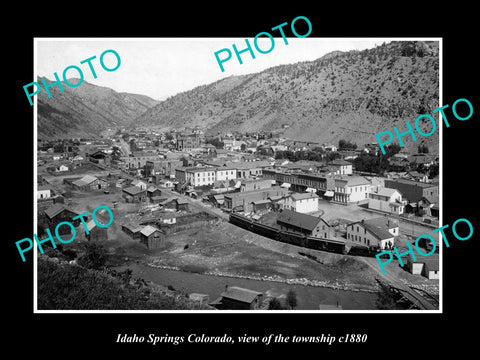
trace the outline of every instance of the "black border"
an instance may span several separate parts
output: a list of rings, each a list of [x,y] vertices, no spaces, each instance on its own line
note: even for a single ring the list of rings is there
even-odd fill
[[[478,76],[475,34],[477,22],[473,6],[459,3],[451,4],[448,9],[439,3],[430,6],[402,3],[383,3],[379,8],[362,2],[353,6],[344,3],[327,7],[323,4],[274,4],[261,11],[258,5],[242,3],[200,4],[197,9],[185,2],[179,10],[165,4],[113,4],[103,11],[97,6],[47,8],[26,10],[17,22],[2,25],[10,55],[3,55],[6,61],[7,85],[4,89],[8,111],[5,119],[4,134],[6,141],[4,182],[6,218],[4,225],[6,232],[2,245],[6,258],[4,294],[8,304],[4,309],[8,316],[6,346],[19,351],[27,346],[40,352],[57,353],[58,357],[68,354],[123,354],[130,350],[139,355],[150,354],[161,356],[171,352],[193,350],[200,354],[207,350],[227,354],[240,350],[241,345],[179,345],[115,344],[117,333],[126,333],[146,336],[150,333],[176,335],[195,333],[263,336],[273,333],[288,335],[318,335],[322,333],[340,336],[347,333],[368,333],[368,343],[344,346],[280,344],[273,345],[251,344],[242,348],[255,357],[275,350],[314,351],[311,356],[324,355],[333,352],[354,351],[358,354],[389,354],[402,351],[406,357],[422,353],[433,355],[452,346],[461,346],[464,351],[472,346],[475,332],[465,327],[475,311],[474,305],[476,282],[475,256],[477,252],[478,216],[471,205],[476,205],[476,120],[480,103],[473,86]],[[33,79],[33,37],[231,37],[249,38],[300,15],[308,17],[314,27],[310,37],[443,37],[443,104],[451,104],[459,98],[468,98],[474,106],[474,116],[466,122],[451,120],[451,128],[443,128],[443,224],[452,224],[456,219],[464,217],[472,221],[475,231],[473,237],[465,242],[453,240],[449,249],[444,249],[444,314],[231,314],[33,314],[33,260],[31,254],[23,264],[13,243],[33,232],[33,110],[26,100],[22,87]]]

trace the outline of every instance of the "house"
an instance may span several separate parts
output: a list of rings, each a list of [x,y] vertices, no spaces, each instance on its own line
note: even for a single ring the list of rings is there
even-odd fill
[[[363,220],[351,223],[346,226],[346,233],[347,239],[355,243],[353,244],[367,247],[371,249],[391,249],[394,245],[394,237],[399,235],[399,229],[398,222],[387,217],[380,217],[376,218]]]
[[[109,182],[106,180],[102,178],[98,178],[94,176],[90,175],[85,175],[85,176],[79,179],[75,180],[71,182],[72,186],[76,189],[85,191],[102,190],[107,189],[109,186]]]
[[[225,291],[221,293],[220,298],[210,303],[210,305],[218,309],[223,310],[252,310],[259,309],[261,302],[261,298],[263,295],[263,293],[235,286],[226,286]]]
[[[289,193],[288,189],[283,188],[277,186],[266,189],[262,189],[251,191],[238,192],[225,194],[224,197],[224,207],[230,210],[239,210],[247,212],[251,212],[253,209],[253,202],[262,200],[266,200],[273,196],[284,196]]]
[[[284,209],[289,209],[301,213],[306,213],[318,211],[319,207],[318,208],[319,202],[319,197],[316,193],[312,192],[308,192],[304,193],[293,193],[283,198],[280,202],[280,207]]]
[[[361,176],[343,176],[339,177],[335,177],[335,190],[333,198],[334,201],[345,204],[358,202],[364,200],[368,199],[368,194],[370,193],[371,183],[365,178]]]
[[[168,179],[161,179],[158,184],[160,187],[167,188],[173,188],[174,186],[174,182]]]
[[[43,185],[39,185],[37,188],[37,199],[46,199],[51,197],[52,196],[52,192],[50,187]]]
[[[378,187],[368,194],[369,198],[368,207],[375,210],[381,211],[398,215],[403,214],[405,209],[406,201],[402,199],[402,195],[398,190],[394,189]]]
[[[88,154],[89,160],[94,163],[106,165],[110,165],[111,161],[111,154],[109,154],[105,151],[103,150],[98,150]]]
[[[136,186],[143,190],[146,190],[147,188],[147,183],[143,181],[138,179],[135,179],[130,182],[131,187],[132,186]]]
[[[68,166],[64,164],[62,164],[55,170],[58,172],[64,172],[69,170]]]
[[[138,224],[129,222],[130,223],[123,224],[121,227],[123,232],[124,232],[133,239],[135,240],[140,239],[140,231],[142,230],[142,226]]]
[[[95,241],[108,240],[108,235],[107,233],[108,229],[104,227],[104,228],[97,226],[93,219],[86,223],[86,225],[85,238],[89,241]],[[88,234],[87,232],[88,229]]]
[[[406,269],[413,274],[423,275],[425,277],[429,279],[439,279],[439,258],[437,254],[433,254],[428,257],[416,257],[416,260],[413,260],[411,256],[407,257],[406,265]]]
[[[353,172],[353,167],[352,163],[343,159],[337,159],[327,164],[335,169],[335,173],[339,174],[340,175],[351,175]]]
[[[68,222],[72,223],[74,227],[79,226],[80,222],[80,217],[74,220],[72,219],[80,214],[73,210],[60,203],[56,203],[44,210],[44,213],[48,227],[51,231],[53,233],[57,225],[62,222]],[[57,229],[59,234],[71,234],[71,226],[61,226]],[[85,221],[87,221],[87,216],[84,216]]]
[[[309,236],[321,238],[331,238],[331,232],[330,225],[320,217],[304,214],[294,211],[288,209],[284,209],[278,214],[276,223],[280,228],[281,230],[301,233]]]
[[[126,188],[122,189],[122,196],[125,200],[126,202],[131,203],[137,203],[146,201],[147,197],[147,191],[136,186],[131,186]]]
[[[272,186],[275,182],[270,179],[245,179],[241,181],[240,190],[240,192],[248,191],[252,191],[260,189],[271,188]]]
[[[411,203],[416,203],[423,198],[434,199],[439,197],[439,190],[438,185],[426,183],[404,179],[385,179],[385,187],[395,189],[399,191],[402,195],[404,199]]]
[[[155,227],[151,225],[146,225],[140,232],[140,242],[145,245],[149,249],[156,249],[161,248],[165,246],[165,235],[162,231]]]
[[[157,198],[161,196],[162,192],[161,190],[154,186],[149,186],[147,190],[147,197],[151,200],[153,199],[151,198],[157,197]]]
[[[405,174],[404,178],[407,179],[415,181],[427,183],[428,181],[429,180],[427,175],[425,174],[420,173],[417,171],[410,171]]]

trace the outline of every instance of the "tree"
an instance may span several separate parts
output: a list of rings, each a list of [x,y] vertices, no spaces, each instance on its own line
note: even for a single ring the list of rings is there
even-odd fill
[[[113,146],[112,149],[112,160],[119,160],[121,156],[121,151],[119,147],[117,146]]]
[[[268,310],[285,310],[285,309],[282,305],[279,299],[275,297],[273,297],[270,301],[268,306]]]
[[[385,310],[389,310],[396,309],[396,303],[394,298],[389,290],[384,284],[380,284],[380,290],[377,294],[376,305],[378,309]]]
[[[97,269],[95,270],[101,269],[105,266],[106,262],[107,256],[105,249],[101,246],[97,244],[88,242],[84,244],[85,249],[85,253],[78,259],[78,264],[84,267],[92,269]]]
[[[290,289],[287,294],[286,298],[286,302],[290,308],[291,309],[293,310],[297,305],[298,301],[297,300],[297,296],[294,290],[292,289]]]

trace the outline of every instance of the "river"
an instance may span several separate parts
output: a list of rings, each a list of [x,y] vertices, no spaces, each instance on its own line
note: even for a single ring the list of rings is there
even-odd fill
[[[116,270],[121,271],[130,268],[133,273],[133,277],[143,278],[144,280],[165,286],[171,285],[177,290],[183,291],[187,293],[200,293],[209,295],[211,301],[217,299],[224,290],[226,285],[242,287],[264,293],[264,296],[279,296],[286,293],[292,288],[297,295],[298,305],[296,309],[301,310],[318,310],[320,304],[336,305],[337,303],[341,305],[344,310],[376,310],[375,302],[377,297],[375,293],[339,290],[328,288],[300,285],[295,285],[272,281],[264,281],[248,279],[209,275],[157,268],[150,267],[146,265],[138,263],[132,263],[124,266],[117,267]]]

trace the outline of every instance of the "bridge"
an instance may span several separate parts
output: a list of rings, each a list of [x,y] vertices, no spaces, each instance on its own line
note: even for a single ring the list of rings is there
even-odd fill
[[[392,290],[396,291],[402,296],[410,302],[414,306],[421,310],[438,310],[438,301],[436,306],[431,302],[426,299],[415,290],[400,283],[401,282],[394,281],[396,282],[383,280],[377,277],[376,281]],[[432,296],[431,298],[436,301]]]

